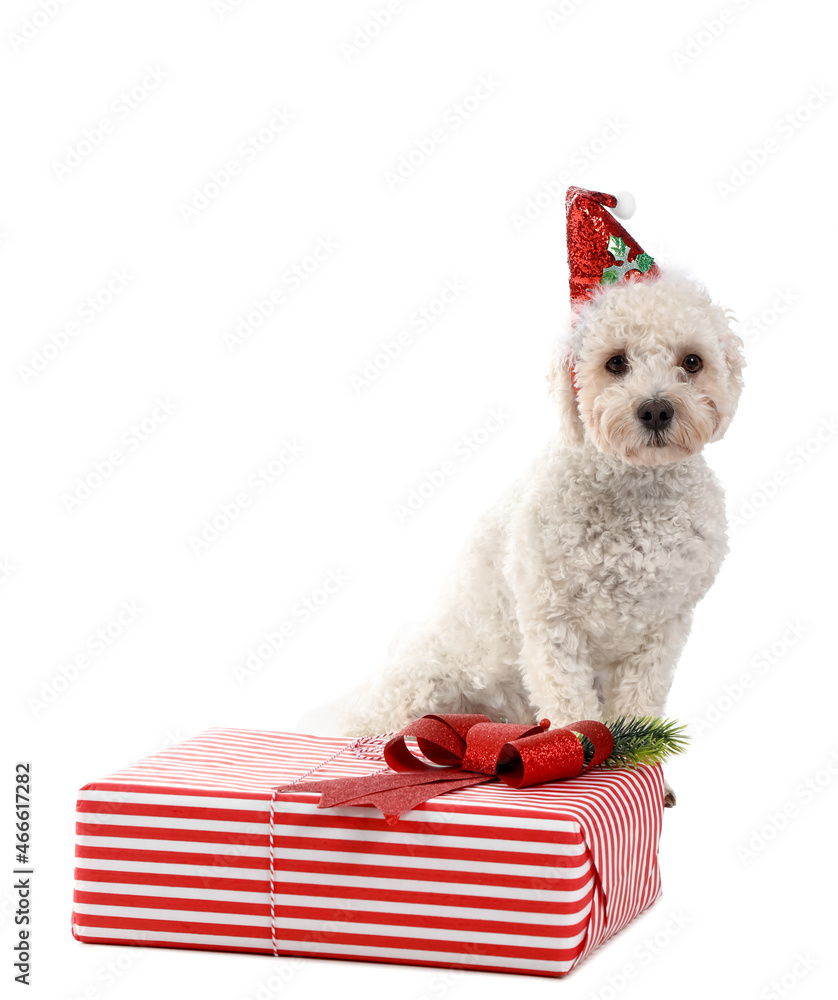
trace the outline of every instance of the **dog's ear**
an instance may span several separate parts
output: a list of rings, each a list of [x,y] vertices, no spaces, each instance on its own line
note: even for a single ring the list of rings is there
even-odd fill
[[[731,328],[730,321],[734,319],[733,313],[726,309],[725,314],[725,325],[720,333],[723,356],[728,372],[727,402],[726,411],[713,440],[719,440],[727,429],[737,408],[743,385],[742,373],[746,363],[744,355],[744,345],[742,339]]]
[[[556,352],[551,363],[550,372],[547,378],[551,396],[559,412],[562,431],[567,442],[574,446],[581,446],[585,439],[584,426],[579,414],[574,383],[574,355],[570,349],[565,348]]]
[[[731,396],[734,407],[738,402],[743,384],[742,372],[746,364],[743,340],[728,325],[723,342],[725,360],[729,371],[731,383]],[[729,312],[725,315],[729,322],[733,318],[733,314]]]

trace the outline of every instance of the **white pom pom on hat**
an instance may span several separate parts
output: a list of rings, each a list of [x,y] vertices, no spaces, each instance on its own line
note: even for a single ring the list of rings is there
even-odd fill
[[[612,210],[613,214],[618,218],[624,220],[628,220],[634,215],[636,207],[636,201],[634,196],[630,192],[624,191],[615,193],[616,203]]]

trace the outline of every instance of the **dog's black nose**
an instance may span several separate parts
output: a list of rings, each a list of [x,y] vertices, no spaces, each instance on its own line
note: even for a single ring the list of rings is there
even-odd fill
[[[646,400],[637,408],[637,414],[641,422],[651,430],[658,431],[666,429],[674,414],[674,408],[668,400],[660,398]]]

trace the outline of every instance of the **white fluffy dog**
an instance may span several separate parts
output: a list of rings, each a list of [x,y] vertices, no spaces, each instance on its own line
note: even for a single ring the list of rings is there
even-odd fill
[[[482,518],[453,568],[428,620],[392,647],[384,669],[344,701],[340,729],[345,735],[361,736],[394,731],[427,713],[483,713],[495,720],[529,724],[546,717],[554,726],[621,715],[662,715],[676,663],[688,635],[694,607],[710,586],[727,551],[723,493],[701,454],[704,444],[720,439],[732,419],[741,391],[741,340],[729,329],[726,311],[712,304],[704,289],[686,278],[666,276],[602,288],[577,314],[569,338],[557,354],[549,376],[551,392],[561,414],[564,434],[548,445],[529,470]]]

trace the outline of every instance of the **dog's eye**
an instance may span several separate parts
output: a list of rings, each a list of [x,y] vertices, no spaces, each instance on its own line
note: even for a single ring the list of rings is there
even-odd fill
[[[693,354],[689,354],[682,360],[682,366],[687,373],[695,373],[700,371],[703,366],[703,362],[700,356]]]
[[[607,370],[614,374],[620,375],[628,371],[629,367],[627,359],[621,355],[617,355],[612,357],[607,361],[605,366]]]

